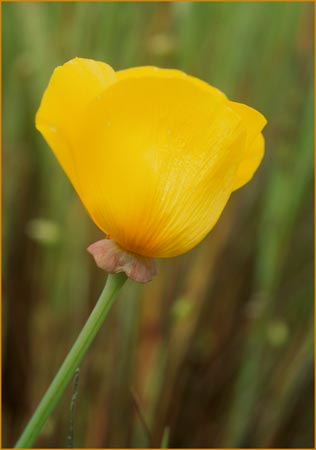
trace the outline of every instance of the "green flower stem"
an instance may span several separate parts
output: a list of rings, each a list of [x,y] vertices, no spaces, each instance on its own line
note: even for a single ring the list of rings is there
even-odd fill
[[[109,275],[105,286],[92,312],[78,337],[40,403],[21,436],[16,444],[15,448],[30,448],[40,432],[47,419],[56,405],[60,397],[73,375],[80,362],[101,326],[121,288],[127,279],[126,274],[121,273],[114,275]]]

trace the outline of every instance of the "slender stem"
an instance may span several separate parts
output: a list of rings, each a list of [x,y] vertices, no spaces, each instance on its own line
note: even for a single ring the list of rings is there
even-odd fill
[[[78,367],[75,372],[73,384],[73,394],[71,399],[70,410],[70,414],[69,433],[67,439],[67,448],[73,448],[74,446],[74,424],[75,414],[76,404],[78,396],[78,388],[80,372],[80,368]]]
[[[59,398],[68,384],[80,362],[90,345],[101,326],[111,307],[119,291],[127,279],[126,274],[120,273],[115,275],[109,275],[105,286],[92,312],[77,339],[52,382],[41,401],[21,436],[16,444],[15,448],[30,448],[37,437],[47,419],[56,405]]]

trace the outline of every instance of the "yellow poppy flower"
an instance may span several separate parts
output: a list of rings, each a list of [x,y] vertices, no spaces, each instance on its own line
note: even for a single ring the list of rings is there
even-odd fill
[[[231,194],[251,179],[263,156],[264,142],[261,132],[266,122],[262,114],[245,105],[229,101],[222,92],[202,81],[176,70],[147,67],[139,67],[115,72],[108,64],[87,59],[75,58],[54,71],[36,116],[36,126],[48,142],[96,225],[116,244],[111,256],[112,262],[107,265],[105,255],[109,250],[97,246],[98,264],[110,271],[126,271],[125,262],[112,255],[124,250],[129,255],[137,255],[154,271],[150,258],[176,256],[188,251],[202,240],[216,223]],[[133,265],[129,260],[129,272]]]

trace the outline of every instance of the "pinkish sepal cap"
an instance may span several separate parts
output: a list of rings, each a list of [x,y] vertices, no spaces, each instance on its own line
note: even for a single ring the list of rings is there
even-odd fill
[[[134,254],[123,249],[114,241],[110,239],[102,239],[90,245],[87,250],[93,257],[98,267],[111,274],[123,272],[130,278],[135,281],[141,283],[146,283],[152,280],[153,276],[157,274],[156,264],[155,259]]]

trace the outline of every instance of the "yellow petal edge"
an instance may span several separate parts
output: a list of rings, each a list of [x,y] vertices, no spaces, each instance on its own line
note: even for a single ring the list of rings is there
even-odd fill
[[[200,80],[177,70],[152,67],[138,67],[116,72],[106,63],[76,57],[55,70],[44,94],[36,118],[36,126],[50,146],[97,226],[126,250],[148,257],[171,257],[186,252],[199,243],[216,223],[232,192],[249,182],[260,163],[264,152],[264,140],[261,132],[266,122],[262,114],[245,105],[229,101],[221,91]]]

